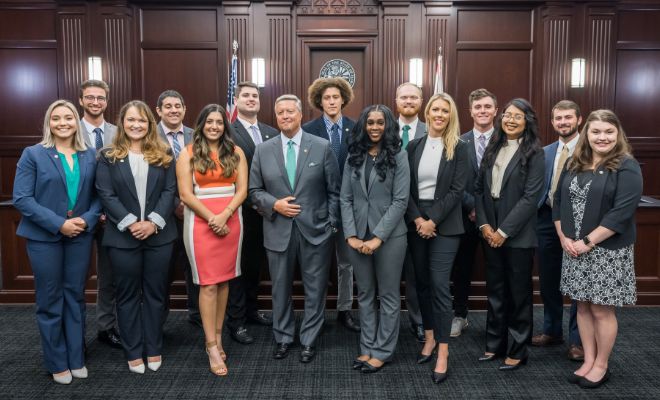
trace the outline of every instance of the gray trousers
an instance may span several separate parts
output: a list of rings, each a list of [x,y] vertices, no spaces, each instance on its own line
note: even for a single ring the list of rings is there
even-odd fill
[[[331,253],[333,248],[334,238],[330,238],[319,245],[313,245],[307,242],[294,222],[288,248],[283,252],[278,252],[267,250],[270,274],[272,283],[273,321],[273,330],[275,341],[279,343],[290,343],[294,342],[295,326],[295,319],[291,292],[293,283],[296,261],[300,264],[301,272],[305,295],[304,306],[304,315],[300,330],[300,343],[304,346],[313,346],[323,324]]]
[[[359,312],[361,329],[360,346],[360,355],[366,355],[384,361],[389,361],[392,357],[397,344],[400,322],[400,280],[406,249],[406,235],[391,237],[372,255],[363,255],[352,249],[350,250],[349,255],[354,268],[358,290]],[[377,296],[380,300],[380,310],[378,310]]]
[[[350,248],[344,238],[343,231],[340,229],[335,235],[335,247],[337,266],[337,311],[347,311],[351,310],[353,301],[353,267],[350,262],[349,255]]]
[[[114,328],[116,324],[116,309],[115,288],[112,269],[108,253],[107,248],[101,245],[103,237],[103,229],[99,229],[95,234],[95,238],[97,259],[96,267],[97,271],[97,308],[96,312],[97,318],[97,327],[98,331],[105,331]]]
[[[422,325],[422,319],[416,287],[416,279],[414,266],[409,246],[405,253],[405,258],[403,262],[404,278],[406,283],[405,288],[405,292],[406,306],[410,323],[414,325]]]

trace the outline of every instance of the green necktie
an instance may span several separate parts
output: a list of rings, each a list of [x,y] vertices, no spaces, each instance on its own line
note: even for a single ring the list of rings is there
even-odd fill
[[[404,125],[402,129],[402,149],[404,150],[406,149],[409,142],[409,131],[411,127],[408,125]]]
[[[288,178],[292,189],[294,188],[296,168],[296,160],[295,151],[294,147],[295,143],[293,140],[289,140],[287,144],[288,148],[287,147],[286,162],[286,169]]]

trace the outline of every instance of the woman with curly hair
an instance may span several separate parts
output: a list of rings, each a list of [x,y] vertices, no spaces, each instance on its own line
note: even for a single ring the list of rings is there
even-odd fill
[[[177,233],[173,213],[176,188],[174,158],[163,141],[159,138],[153,114],[144,102],[135,100],[124,105],[120,111],[118,121],[118,131],[111,146],[100,153],[96,177],[96,187],[108,220],[102,244],[107,247],[115,281],[118,322],[122,343],[130,371],[141,374],[145,372],[143,357],[147,357],[148,368],[156,372],[162,364],[163,320],[168,295],[169,277],[169,262]]]
[[[350,247],[349,258],[353,266],[358,289],[358,297],[361,326],[360,355],[353,361],[353,368],[367,373],[379,371],[391,358],[396,347],[398,337],[400,312],[400,279],[406,248],[406,227],[403,217],[408,203],[410,174],[405,152],[401,148],[398,125],[391,110],[383,105],[373,105],[364,109],[349,138],[348,155],[343,173],[340,202],[344,235]],[[377,296],[380,300],[380,311],[377,311]]]
[[[411,141],[408,147],[408,159],[411,166],[411,199],[409,203],[406,218],[409,222],[408,238],[415,272],[418,296],[426,340],[417,360],[419,364],[430,362],[435,352],[439,353],[432,374],[432,381],[437,384],[445,380],[447,376],[448,346],[453,315],[449,283],[454,260],[460,244],[460,235],[465,232],[462,219],[461,202],[467,179],[468,161],[467,144],[461,141],[457,109],[454,101],[447,93],[432,96],[424,110],[428,135]]]
[[[240,207],[247,195],[248,169],[244,152],[231,140],[230,127],[224,108],[216,104],[209,104],[203,108],[197,119],[191,143],[181,152],[177,161],[177,178],[180,198],[185,205],[184,216],[184,243],[192,269],[193,283],[200,285],[199,304],[211,372],[222,377],[228,372],[225,362],[227,354],[222,350],[221,335],[228,295],[228,281],[240,275],[240,259],[242,239],[242,223]]]

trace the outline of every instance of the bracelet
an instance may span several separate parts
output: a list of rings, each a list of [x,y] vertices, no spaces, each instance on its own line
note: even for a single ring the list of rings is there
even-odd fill
[[[228,206],[230,205],[226,206],[225,210],[229,210],[230,214],[230,216],[232,216],[235,210],[230,206]]]

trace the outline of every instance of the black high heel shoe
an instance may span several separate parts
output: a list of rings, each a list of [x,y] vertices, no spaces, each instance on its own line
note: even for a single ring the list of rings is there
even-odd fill
[[[478,358],[478,361],[481,362],[486,362],[495,360],[499,356],[495,353],[491,354],[485,354]]]
[[[578,384],[579,382],[583,377],[583,376],[576,375],[575,373],[570,373],[567,377],[567,381],[572,384]]]
[[[523,365],[527,364],[528,357],[523,357],[525,358],[520,359],[518,363],[513,365],[506,364],[506,362],[504,362],[497,368],[501,371],[512,371],[518,369]]]
[[[446,380],[448,375],[448,369],[447,371],[443,373],[439,373],[434,371],[432,373],[432,379],[434,384],[439,384]]]
[[[380,371],[388,362],[386,360],[382,365],[378,367],[374,366],[367,362],[363,362],[363,367],[362,365],[361,371],[364,373],[375,373]]]
[[[589,380],[585,377],[580,377],[579,381],[578,383],[581,388],[590,389],[594,389],[599,387],[609,380],[611,374],[610,373],[609,369],[608,369],[602,378],[598,381],[594,382]]]
[[[437,352],[437,344],[433,349],[430,355],[425,355],[420,352],[417,357],[417,364],[423,364],[428,362],[432,360],[434,356]]]

